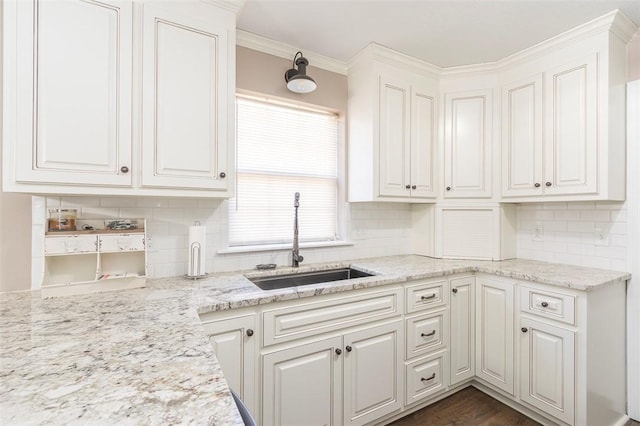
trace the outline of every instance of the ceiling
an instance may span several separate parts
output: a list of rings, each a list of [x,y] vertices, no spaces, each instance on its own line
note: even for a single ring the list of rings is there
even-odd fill
[[[607,0],[545,0],[531,1],[509,0],[439,0],[248,0],[238,14],[237,25],[239,29],[341,61],[346,62],[369,43],[374,42],[441,67],[494,62],[618,8],[640,27],[640,0],[627,1]]]

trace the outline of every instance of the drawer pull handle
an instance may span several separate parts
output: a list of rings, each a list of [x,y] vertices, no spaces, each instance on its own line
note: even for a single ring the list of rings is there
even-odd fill
[[[548,302],[544,301],[546,302],[542,302],[541,305],[541,306],[546,308],[547,306],[548,308]]]
[[[336,355],[340,355],[342,354],[342,350],[339,348],[335,349],[335,351]]]
[[[251,329],[247,329],[246,331],[246,335],[250,337],[254,335],[254,331]]]
[[[521,330],[524,334],[525,333],[528,331],[528,328],[524,327],[522,327]]]
[[[433,330],[429,333],[421,333],[421,337],[430,337],[435,335],[436,331],[437,330]]]
[[[433,374],[427,378],[421,378],[421,381],[425,382],[428,381],[433,380],[435,377],[436,376],[435,373],[431,373]]]
[[[457,288],[453,288],[452,291],[453,293],[457,293],[458,291],[458,289]]]
[[[421,300],[425,301],[426,300],[434,299],[436,296],[435,292],[434,294],[431,294],[427,296],[421,296]]]
[[[351,352],[352,350],[352,346],[348,345],[347,345],[345,349],[346,349],[347,352]]]

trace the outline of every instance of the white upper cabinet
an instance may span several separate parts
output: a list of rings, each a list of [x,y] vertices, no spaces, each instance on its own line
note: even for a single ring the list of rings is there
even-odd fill
[[[131,115],[132,3],[115,1],[86,2],[85,1],[22,1],[5,3],[5,59],[4,66],[5,78],[4,94],[5,139],[4,165],[8,172],[14,171],[14,182],[61,184],[131,186]]]
[[[492,101],[491,90],[474,91],[445,94],[444,164],[445,184],[444,198],[488,198],[492,196],[491,162],[492,148]]]
[[[595,193],[597,189],[597,85],[597,56],[593,54],[586,58],[564,64],[545,72],[545,98],[550,103],[546,106],[545,125],[545,194],[568,194]]]
[[[502,76],[502,195],[505,202],[605,200],[624,200],[626,191],[625,120],[626,44],[637,28],[623,16],[612,13],[588,24],[572,33],[560,36],[545,46],[514,59],[514,64],[504,68]]]
[[[209,189],[225,189],[227,185],[227,113],[234,114],[226,105],[227,98],[228,73],[235,70],[227,70],[228,44],[227,25],[216,18],[210,7],[204,5],[190,10],[181,5],[165,9],[149,4],[144,4],[143,58],[143,109],[142,186],[181,187]]]
[[[394,63],[393,53],[377,45],[370,45],[359,57],[350,68],[349,74],[348,177],[348,201],[433,202],[435,197],[434,174],[434,153],[438,128],[437,119],[437,81],[425,74],[421,74],[405,64]],[[384,61],[375,55],[390,55]]]
[[[502,138],[503,155],[502,160],[503,173],[502,177],[503,195],[517,195],[522,196],[541,195],[543,190],[543,171],[542,120],[542,73],[504,86],[502,90],[502,105],[503,109],[502,124],[503,131]]]
[[[4,79],[3,183],[5,192],[113,195],[209,196],[228,197],[233,189],[235,128],[235,14],[227,8],[196,0],[155,2],[122,0],[76,1],[33,1],[6,2],[3,15]]]

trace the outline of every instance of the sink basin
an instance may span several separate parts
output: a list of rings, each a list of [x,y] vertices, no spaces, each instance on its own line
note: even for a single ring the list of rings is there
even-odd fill
[[[338,269],[292,274],[265,277],[247,278],[257,286],[263,290],[270,290],[300,286],[321,283],[339,281],[371,276],[371,274],[350,268],[340,268]]]

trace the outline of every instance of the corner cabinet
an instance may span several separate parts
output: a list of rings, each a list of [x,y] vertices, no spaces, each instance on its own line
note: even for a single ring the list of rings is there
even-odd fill
[[[434,157],[438,127],[437,116],[437,81],[424,74],[401,65],[388,58],[381,59],[387,52],[378,45],[370,45],[352,65],[349,72],[348,175],[348,201],[435,202]]]
[[[490,198],[492,194],[492,90],[482,90],[445,94],[444,147],[444,199],[460,198]]]
[[[4,191],[49,194],[204,196],[228,197],[232,189],[235,116],[234,102],[235,80],[235,14],[227,8],[202,1],[80,1],[52,2],[35,0],[6,3],[3,13],[4,82],[3,179]]]

